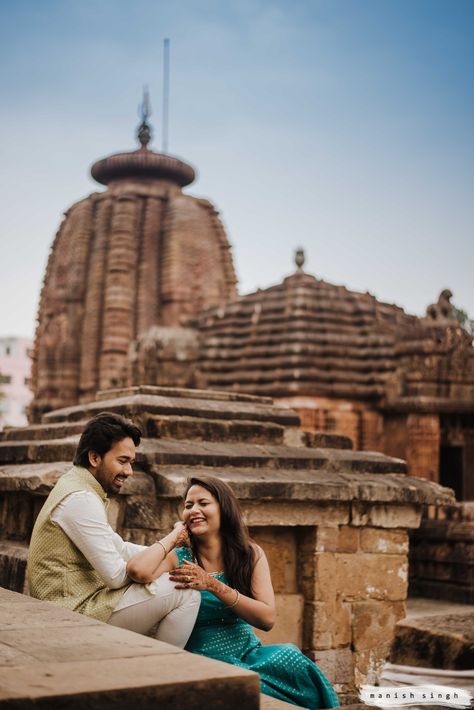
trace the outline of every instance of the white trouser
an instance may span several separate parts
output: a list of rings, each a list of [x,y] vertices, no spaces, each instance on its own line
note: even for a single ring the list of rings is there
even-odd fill
[[[159,622],[155,638],[179,647],[184,648],[194,626],[199,609],[201,597],[200,593],[195,590],[174,588],[176,583],[169,580],[169,574],[165,573],[148,586],[156,593],[152,595],[142,584],[132,584],[127,590],[117,605],[108,622],[112,625],[140,633],[145,634]]]

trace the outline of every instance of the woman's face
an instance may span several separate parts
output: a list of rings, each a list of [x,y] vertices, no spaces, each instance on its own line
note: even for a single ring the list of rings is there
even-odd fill
[[[193,485],[189,490],[186,497],[183,514],[183,519],[192,535],[199,536],[220,531],[220,507],[215,497],[206,489],[198,485]]]

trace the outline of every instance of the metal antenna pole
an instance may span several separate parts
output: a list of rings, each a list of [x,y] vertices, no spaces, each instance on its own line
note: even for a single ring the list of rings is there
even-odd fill
[[[162,134],[162,153],[168,153],[168,132],[169,108],[170,58],[170,39],[164,39],[163,75],[163,111]]]

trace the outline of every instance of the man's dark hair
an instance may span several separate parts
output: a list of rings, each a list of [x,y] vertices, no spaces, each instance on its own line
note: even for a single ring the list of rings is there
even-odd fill
[[[115,443],[129,436],[137,447],[140,443],[142,434],[140,429],[129,420],[118,414],[107,412],[102,412],[92,418],[87,424],[80,438],[74,457],[74,465],[88,468],[90,464],[88,455],[89,451],[94,451],[102,457],[110,450]]]

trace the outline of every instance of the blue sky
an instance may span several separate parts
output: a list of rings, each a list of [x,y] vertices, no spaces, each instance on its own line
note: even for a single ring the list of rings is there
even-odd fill
[[[150,85],[156,150],[161,144],[162,42],[171,37],[170,150],[198,168],[199,178],[187,191],[211,199],[220,211],[230,239],[242,293],[277,282],[293,270],[293,250],[301,244],[307,252],[307,270],[324,279],[363,291],[420,315],[445,286],[454,292],[454,302],[474,316],[474,137],[474,4],[473,0],[170,0],[0,0],[0,124],[1,226],[0,334],[33,334],[39,290],[48,252],[63,211],[78,199],[99,188],[89,176],[89,165],[104,154],[134,148],[137,114],[143,83]]]

